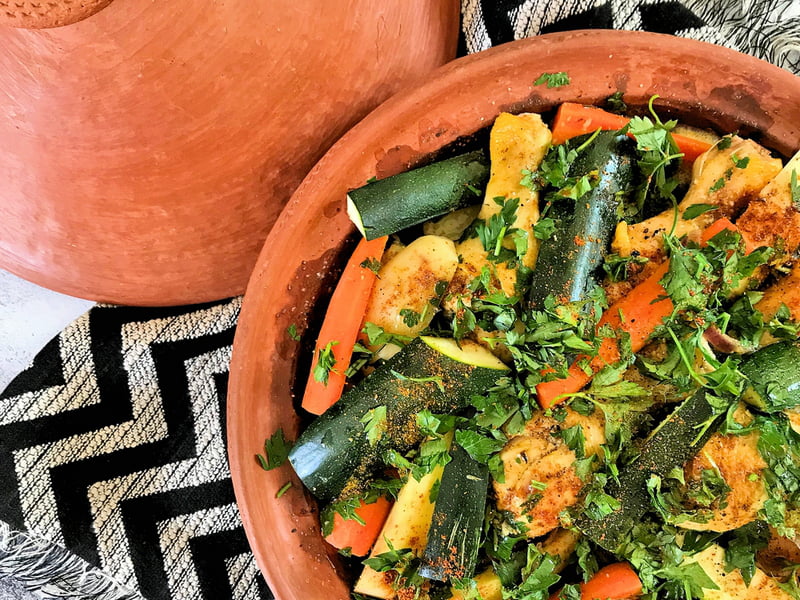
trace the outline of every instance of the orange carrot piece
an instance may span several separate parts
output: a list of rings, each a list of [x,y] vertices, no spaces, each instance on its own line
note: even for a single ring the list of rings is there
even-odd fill
[[[387,498],[380,496],[374,503],[366,504],[362,499],[360,508],[355,509],[355,513],[364,521],[365,525],[361,525],[358,521],[350,519],[346,520],[339,514],[335,513],[331,533],[325,538],[328,543],[339,549],[350,548],[351,553],[356,556],[364,556],[369,553],[381,530],[393,504]]]
[[[665,261],[654,270],[651,275],[622,298],[607,309],[598,321],[598,328],[607,324],[616,330],[622,330],[630,335],[631,350],[635,353],[642,349],[657,326],[662,323],[663,318],[671,314],[674,306],[660,282],[669,269],[669,261]],[[604,338],[601,343],[597,355],[593,357],[583,356],[577,360],[588,359],[591,374],[587,374],[576,362],[568,368],[568,377],[540,383],[536,386],[538,401],[542,408],[546,409],[565,400],[568,395],[580,391],[601,368],[619,360],[619,350],[616,338]],[[701,243],[706,244],[708,240],[725,229],[738,231],[737,227],[726,218],[719,218],[701,233]],[[753,246],[745,240],[745,251],[752,252]]]
[[[345,384],[345,371],[349,365],[354,347],[376,278],[376,274],[368,268],[361,266],[365,260],[381,258],[388,238],[384,236],[371,241],[361,239],[348,262],[332,295],[327,312],[320,331],[302,403],[304,409],[313,414],[320,415],[339,399]],[[314,379],[314,369],[318,362],[320,351],[324,349],[329,342],[336,342],[331,349],[335,364],[333,370],[329,371],[327,385]]]
[[[619,130],[629,122],[629,118],[614,114],[593,106],[585,106],[574,103],[563,103],[559,108],[554,119],[552,129],[552,142],[555,146],[575,136],[593,132],[598,129],[609,130]],[[701,154],[708,150],[712,146],[708,142],[684,135],[678,134],[673,134],[673,139],[682,153],[686,162],[692,162]]]
[[[587,582],[581,585],[581,600],[625,600],[640,596],[642,592],[642,583],[634,569],[626,562],[612,564],[602,568]]]
[[[649,277],[634,288],[631,292],[608,308],[600,318],[598,328],[608,324],[614,328],[627,332],[630,336],[631,347],[633,352],[641,350],[656,327],[673,311],[674,305],[666,296],[666,291],[659,282],[670,268],[668,261],[658,266]],[[544,410],[565,400],[567,395],[580,391],[591,379],[593,375],[604,367],[619,360],[619,351],[616,338],[604,338],[595,357],[591,358],[585,356],[578,359],[589,359],[591,374],[587,374],[576,362],[569,368],[567,377],[539,383],[536,387],[539,404]]]
[[[724,230],[728,230],[740,233],[744,246],[745,251],[748,255],[759,246],[755,243],[747,233],[741,230],[727,218],[723,217],[718,219],[702,232],[700,240],[701,245],[707,245],[709,240]]]

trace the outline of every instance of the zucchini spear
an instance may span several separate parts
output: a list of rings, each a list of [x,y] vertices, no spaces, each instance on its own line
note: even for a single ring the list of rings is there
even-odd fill
[[[482,190],[489,176],[489,162],[484,151],[478,150],[372,182],[349,193],[347,199],[347,212],[353,222],[366,239],[370,240],[391,234],[460,208],[479,203],[482,199]]]
[[[319,500],[328,501],[339,495],[351,478],[367,478],[375,468],[379,468],[382,454],[389,449],[404,451],[419,443],[423,437],[416,423],[416,414],[424,408],[436,412],[455,412],[473,395],[481,393],[507,374],[508,368],[485,348],[473,343],[462,342],[460,347],[453,339],[423,337],[414,340],[355,387],[344,394],[341,399],[313,422],[300,436],[289,454],[289,461],[304,484]]]
[[[575,201],[566,197],[551,204],[548,215],[556,221],[557,228],[549,238],[542,241],[532,278],[529,299],[534,309],[541,309],[547,296],[551,294],[560,302],[580,301],[595,282],[618,221],[618,209],[621,194],[633,190],[635,183],[635,143],[625,136],[612,131],[605,131],[597,134],[587,147],[581,151],[570,167],[569,176],[578,178],[588,176],[596,181],[591,189]]]
[[[706,391],[704,387],[687,399],[663,422],[659,425],[642,446],[640,454],[634,461],[622,470],[617,481],[612,481],[605,491],[620,502],[620,508],[600,519],[592,519],[584,514],[577,521],[578,528],[593,541],[607,550],[614,552],[630,530],[652,508],[646,484],[653,473],[665,479],[673,468],[681,467],[699,451],[717,429],[725,417],[713,408],[706,397]],[[800,386],[800,364],[797,341],[765,347],[751,355],[741,363],[740,369],[750,380],[743,397],[762,391],[769,398],[797,397],[797,391]]]

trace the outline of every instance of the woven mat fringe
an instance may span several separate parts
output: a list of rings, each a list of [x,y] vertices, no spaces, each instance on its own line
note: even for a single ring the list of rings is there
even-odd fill
[[[47,540],[12,530],[7,524],[0,522],[0,581],[10,581],[9,585],[18,584],[30,592],[35,592],[38,598],[48,599],[67,598],[74,600],[141,600],[141,596],[125,588],[108,575],[90,565],[65,549]]]

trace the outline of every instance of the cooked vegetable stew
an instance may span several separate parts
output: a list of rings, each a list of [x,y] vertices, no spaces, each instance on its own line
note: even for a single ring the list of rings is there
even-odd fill
[[[316,415],[295,443],[288,457],[298,476],[322,505],[321,528],[328,541],[346,555],[366,557],[352,587],[356,597],[445,599],[797,598],[800,563],[800,265],[800,154],[786,163],[752,140],[694,130],[660,118],[650,104],[648,115],[630,118],[572,104],[562,105],[549,128],[539,114],[500,114],[491,130],[488,146],[351,191],[347,210],[365,237],[346,266],[320,332],[302,406]]]

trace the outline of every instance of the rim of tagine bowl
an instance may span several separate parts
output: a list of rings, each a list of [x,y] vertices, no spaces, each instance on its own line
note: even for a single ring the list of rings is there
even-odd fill
[[[652,95],[658,94],[657,109],[683,117],[690,123],[751,136],[781,155],[790,156],[800,145],[800,78],[758,59],[710,44],[658,34],[621,31],[590,30],[550,34],[514,42],[457,60],[439,69],[429,82],[389,99],[342,138],[311,171],[291,199],[266,242],[248,286],[234,342],[228,398],[228,443],[233,483],[244,526],[258,565],[279,600],[344,600],[350,597],[339,557],[321,538],[316,504],[287,463],[267,473],[256,463],[255,454],[262,451],[264,440],[281,427],[290,441],[296,439],[301,423],[295,393],[303,393],[294,378],[304,384],[318,325],[337,275],[354,243],[354,229],[345,212],[345,193],[374,176],[385,177],[410,168],[446,144],[488,126],[500,112],[549,111],[564,100],[596,105],[619,89],[630,105],[644,106]],[[532,84],[542,72],[567,72],[570,85],[550,89]],[[302,341],[293,341],[286,329],[294,323]],[[277,500],[276,493],[289,481],[293,485]]]
[[[243,293],[267,233],[297,185],[328,148],[355,123],[393,93],[455,57],[459,25],[458,0],[307,0],[246,0],[241,2],[117,0],[77,23],[48,30],[0,26],[0,89],[4,98],[0,114],[0,267],[42,286],[75,296],[116,304],[166,306],[210,301]]]

